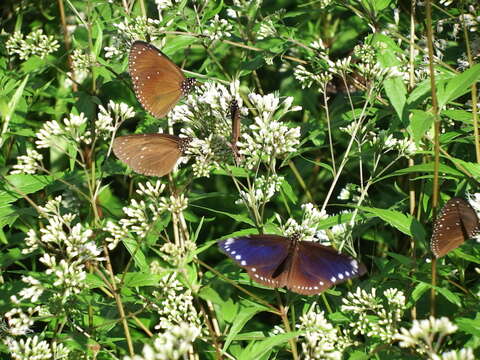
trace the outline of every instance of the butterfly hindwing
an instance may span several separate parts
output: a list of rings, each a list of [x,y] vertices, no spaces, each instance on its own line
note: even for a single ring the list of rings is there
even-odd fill
[[[433,230],[431,241],[431,249],[436,258],[440,258],[459,246],[469,238],[473,236],[477,232],[479,225],[479,220],[475,211],[465,199],[459,198],[452,198],[444,205],[436,219]]]
[[[182,139],[173,135],[161,134],[137,134],[118,137],[114,140],[113,146],[113,150],[116,156],[132,168],[135,172],[150,176],[163,176],[169,173],[173,168],[182,154],[181,145],[182,147]]]

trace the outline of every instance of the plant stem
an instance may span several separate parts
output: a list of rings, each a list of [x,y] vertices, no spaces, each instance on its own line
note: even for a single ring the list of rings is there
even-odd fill
[[[431,0],[426,0],[426,20],[427,40],[429,60],[429,67],[431,88],[432,106],[432,110],[434,118],[434,168],[432,194],[432,208],[435,214],[438,206],[439,192],[439,175],[440,153],[440,145],[439,141],[440,131],[440,121],[438,105],[436,93],[435,74],[434,70],[433,35]],[[431,293],[430,315],[435,316],[435,299],[436,293],[434,288],[432,286]],[[434,287],[436,282],[435,275],[435,269],[436,261],[432,259],[432,284]]]

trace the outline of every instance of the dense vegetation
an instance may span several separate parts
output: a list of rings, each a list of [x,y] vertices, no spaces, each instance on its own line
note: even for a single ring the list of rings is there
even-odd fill
[[[435,217],[443,203],[453,196],[466,197],[479,212],[480,144],[478,128],[478,80],[480,76],[480,9],[476,0],[451,2],[375,0],[262,1],[90,0],[4,0],[0,5],[2,12],[0,42],[0,112],[2,121],[0,144],[0,207],[2,340],[0,351],[13,359],[178,359],[473,359],[480,356],[480,270],[480,250],[472,239],[439,260],[432,259],[429,242]],[[260,285],[217,248],[217,240],[257,233],[286,235],[323,243],[359,259],[367,267],[367,274],[310,297]],[[200,84],[164,118],[153,118],[137,100],[127,68],[129,48],[134,40],[146,40],[160,49]],[[138,175],[113,155],[112,142],[117,135],[160,132],[194,137],[176,171],[161,178]],[[236,156],[231,152],[231,100],[239,101],[241,132]]]

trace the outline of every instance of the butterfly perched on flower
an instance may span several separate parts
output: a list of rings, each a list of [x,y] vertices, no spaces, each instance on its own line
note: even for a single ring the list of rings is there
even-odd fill
[[[187,95],[196,84],[196,80],[192,78],[186,78],[181,69],[156,47],[144,41],[136,41],[132,44],[129,56],[129,71],[137,98],[144,108],[154,116],[159,118],[165,116],[175,105],[181,97]]]
[[[306,295],[312,295],[320,293],[335,285],[357,276],[363,275],[366,271],[365,266],[349,256],[341,254],[331,247],[321,245],[315,242],[298,240],[298,236],[288,237],[276,235],[251,235],[231,238],[219,242],[220,249],[248,272],[249,276],[258,283],[275,288],[285,287],[294,292]]]

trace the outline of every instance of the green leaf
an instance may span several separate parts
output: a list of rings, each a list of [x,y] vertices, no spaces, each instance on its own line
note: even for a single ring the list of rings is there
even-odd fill
[[[145,256],[141,250],[141,249],[138,243],[134,239],[128,238],[123,238],[122,242],[129,252],[130,254],[134,259],[135,264],[138,266],[140,270],[147,272],[149,267],[148,266]]]
[[[406,102],[406,97],[407,91],[403,79],[397,76],[385,79],[383,83],[384,88],[387,95],[400,120],[404,121],[405,117],[404,113]]]
[[[477,337],[480,337],[480,319],[478,314],[477,312],[477,316],[475,319],[463,318],[457,318],[454,320],[459,329],[469,334],[473,335]]]
[[[411,110],[412,116],[410,120],[410,128],[414,141],[418,145],[427,131],[432,127],[434,121],[434,117],[432,113],[419,110]]]
[[[349,360],[366,360],[370,359],[370,355],[368,354],[363,353],[360,351],[356,350],[351,353],[348,359]]]
[[[255,226],[252,220],[245,215],[241,214],[233,214],[214,209],[192,204],[193,205],[190,206],[199,208],[210,211],[214,213],[221,214],[231,218],[237,221],[243,223],[241,222],[246,223],[252,226]]]
[[[284,195],[294,204],[298,201],[298,198],[293,189],[290,183],[284,179],[284,180],[281,185],[281,190],[282,190]]]
[[[287,342],[292,338],[298,336],[301,332],[290,332],[288,333],[280,334],[278,335],[270,336],[265,340],[257,342],[250,343],[248,347],[242,352],[238,359],[241,360],[248,360],[257,359],[271,351],[273,347]]]
[[[426,283],[422,282],[420,282],[411,293],[411,298],[412,298],[414,303],[416,303],[421,297],[430,287],[430,285]]]
[[[447,80],[438,83],[438,88],[437,95],[439,104],[438,105],[439,108],[443,108],[446,104],[453,100],[454,100],[470,91],[472,85],[480,79],[480,64],[477,64],[462,73],[458,74]]]
[[[40,175],[14,174],[16,175],[9,175],[5,177],[6,183],[0,185],[0,204],[10,203],[22,197],[22,194],[28,195],[44,188],[53,182],[56,179],[52,176]]]
[[[125,274],[124,285],[126,287],[134,287],[153,286],[157,286],[160,281],[165,275],[168,271],[163,272],[165,273],[157,274],[153,274],[150,272],[132,272]]]
[[[235,318],[226,338],[223,350],[226,351],[236,336],[243,328],[248,321],[255,315],[263,310],[263,309],[256,307],[242,307]]]
[[[392,210],[375,208],[367,207],[360,207],[361,210],[368,212],[377,216],[406,235],[412,236],[411,227],[412,229],[412,224],[414,219],[411,215],[407,215],[402,213],[398,211]]]
[[[26,84],[29,78],[28,74],[19,85],[13,96],[9,102],[4,118],[2,128],[0,143],[0,148],[2,147],[4,142],[6,138],[8,127],[19,100],[23,93]]]

